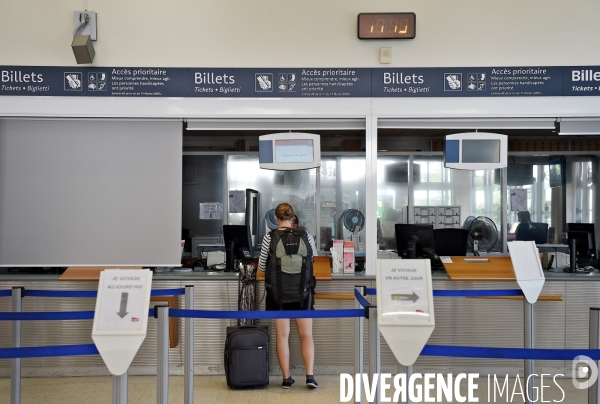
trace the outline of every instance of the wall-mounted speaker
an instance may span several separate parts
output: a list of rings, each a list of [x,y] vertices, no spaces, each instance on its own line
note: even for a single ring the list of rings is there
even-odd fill
[[[90,35],[79,35],[74,37],[72,44],[72,47],[77,64],[87,64],[92,63],[95,56],[95,52]]]

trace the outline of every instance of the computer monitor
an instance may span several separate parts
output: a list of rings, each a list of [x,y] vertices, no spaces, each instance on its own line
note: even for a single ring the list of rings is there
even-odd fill
[[[580,261],[588,260],[597,258],[597,247],[595,237],[595,225],[592,223],[567,223],[568,236],[569,246],[570,250],[573,249],[573,244],[575,244],[574,251],[570,251],[573,263],[573,259]]]
[[[536,244],[546,244],[548,239],[548,224],[539,222],[532,222],[528,224],[527,223],[519,225],[516,232],[515,237],[515,241],[535,241]]]
[[[439,228],[433,230],[435,251],[439,256],[467,256],[469,231],[465,229],[449,228]]]
[[[236,271],[235,260],[244,260],[252,258],[252,252],[250,230],[250,226],[244,225],[223,225],[223,232],[226,256],[226,271]]]
[[[418,258],[421,254],[423,248],[430,248],[435,250],[434,246],[433,225],[429,224],[395,224],[395,230],[396,244],[398,252],[398,256],[405,259]]]

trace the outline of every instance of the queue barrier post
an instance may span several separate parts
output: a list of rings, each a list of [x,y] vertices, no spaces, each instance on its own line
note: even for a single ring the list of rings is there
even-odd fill
[[[15,358],[11,360],[11,404],[20,404],[21,400],[21,358]],[[18,313],[22,312],[22,307],[23,287],[12,287],[12,313]],[[12,347],[16,348],[21,347],[21,320],[12,320]]]
[[[600,349],[600,308],[590,308],[589,319],[589,349]],[[600,390],[598,386],[598,381],[597,381],[588,388],[588,404],[598,404],[600,401]],[[596,361],[597,369],[600,361]],[[573,379],[578,375],[572,375]]]
[[[128,404],[128,370],[122,375],[118,375],[120,376],[113,375],[112,396],[112,404]]]
[[[184,348],[184,404],[194,404],[194,386],[193,382],[194,372],[194,319],[190,317],[186,317],[184,320],[185,337]],[[194,285],[185,285],[185,308],[188,310],[193,310],[194,306]]]
[[[369,338],[369,380],[374,380],[374,374],[380,374],[380,332],[378,327],[377,306],[371,304],[368,308],[368,316],[369,324],[368,322]],[[380,383],[378,382],[375,388],[375,404],[381,404],[380,389]]]
[[[397,372],[400,374],[406,374],[406,380],[408,381],[413,373],[413,365],[405,366],[398,363],[397,368]],[[402,400],[402,396],[400,395],[398,399],[398,404],[414,404],[408,395],[407,396],[406,402]]]
[[[527,298],[524,297],[524,348],[531,349],[534,347],[534,334],[533,311],[533,304],[528,302]],[[535,374],[534,367],[534,360],[528,359],[524,361],[524,374],[527,388],[526,401],[527,404],[531,404],[537,402],[537,397],[534,397]]]
[[[169,358],[168,359],[169,339],[169,306],[154,306],[154,316],[158,319],[157,330],[157,404],[168,404]]]
[[[363,374],[364,362],[364,357],[363,353],[364,349],[364,317],[355,317],[355,332],[354,345],[355,349],[354,362],[354,374]],[[364,297],[366,293],[366,286],[355,286],[355,292],[357,292]],[[363,307],[360,302],[355,298],[355,308],[359,309]],[[361,397],[355,397],[355,403],[362,404],[362,394]]]

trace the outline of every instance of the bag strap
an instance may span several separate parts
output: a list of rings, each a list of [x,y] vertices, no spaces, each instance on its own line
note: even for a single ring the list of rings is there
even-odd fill
[[[283,289],[282,273],[281,268],[281,259],[277,257],[276,256],[276,260],[277,270],[276,268],[275,273],[277,288],[278,294],[274,297],[276,301],[279,305],[281,311],[283,309],[282,305],[281,296]]]
[[[271,243],[269,251],[272,261],[271,261],[274,266],[275,279],[277,294],[273,294],[274,299],[279,305],[280,310],[284,309],[282,306],[281,295],[283,284],[281,270],[281,260],[276,254],[277,245],[282,239],[280,236],[280,229],[275,230],[271,231]],[[271,272],[269,270],[269,275]]]
[[[295,241],[295,237],[293,240],[292,237],[294,237],[294,236],[292,232],[286,230],[284,236],[283,238],[282,236],[283,245],[285,252],[285,254],[291,257],[292,254],[291,249],[291,245],[290,240]]]
[[[302,308],[303,306],[304,300],[304,296],[305,288],[304,288],[306,280],[306,257],[303,257],[302,260],[301,273],[299,287],[299,296],[302,296],[301,305]]]
[[[269,248],[269,254],[273,253],[276,251],[276,247],[279,240],[280,240],[280,236],[279,235],[278,230],[273,230],[269,233],[270,235],[271,240]]]
[[[271,273],[273,268],[273,265],[277,265],[276,259],[275,248],[277,243],[279,239],[277,232],[277,230],[273,230],[268,233],[270,236],[270,241],[267,258],[266,264],[267,268],[265,272],[265,284],[270,285],[272,281],[271,277]]]

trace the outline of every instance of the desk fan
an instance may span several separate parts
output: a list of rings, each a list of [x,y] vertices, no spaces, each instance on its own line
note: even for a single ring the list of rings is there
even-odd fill
[[[479,256],[479,250],[489,252],[496,244],[498,237],[498,233],[496,225],[490,218],[483,216],[479,216],[470,223],[469,230],[469,242],[473,247],[473,253],[475,256]]]
[[[350,240],[354,241],[354,246],[355,252],[365,252],[365,237],[366,233],[365,222],[365,217],[362,212],[356,209],[348,209],[343,211],[340,217],[338,227],[338,237],[344,240]]]
[[[463,222],[462,229],[469,230],[471,223],[477,218],[474,216],[468,216],[464,223]]]

